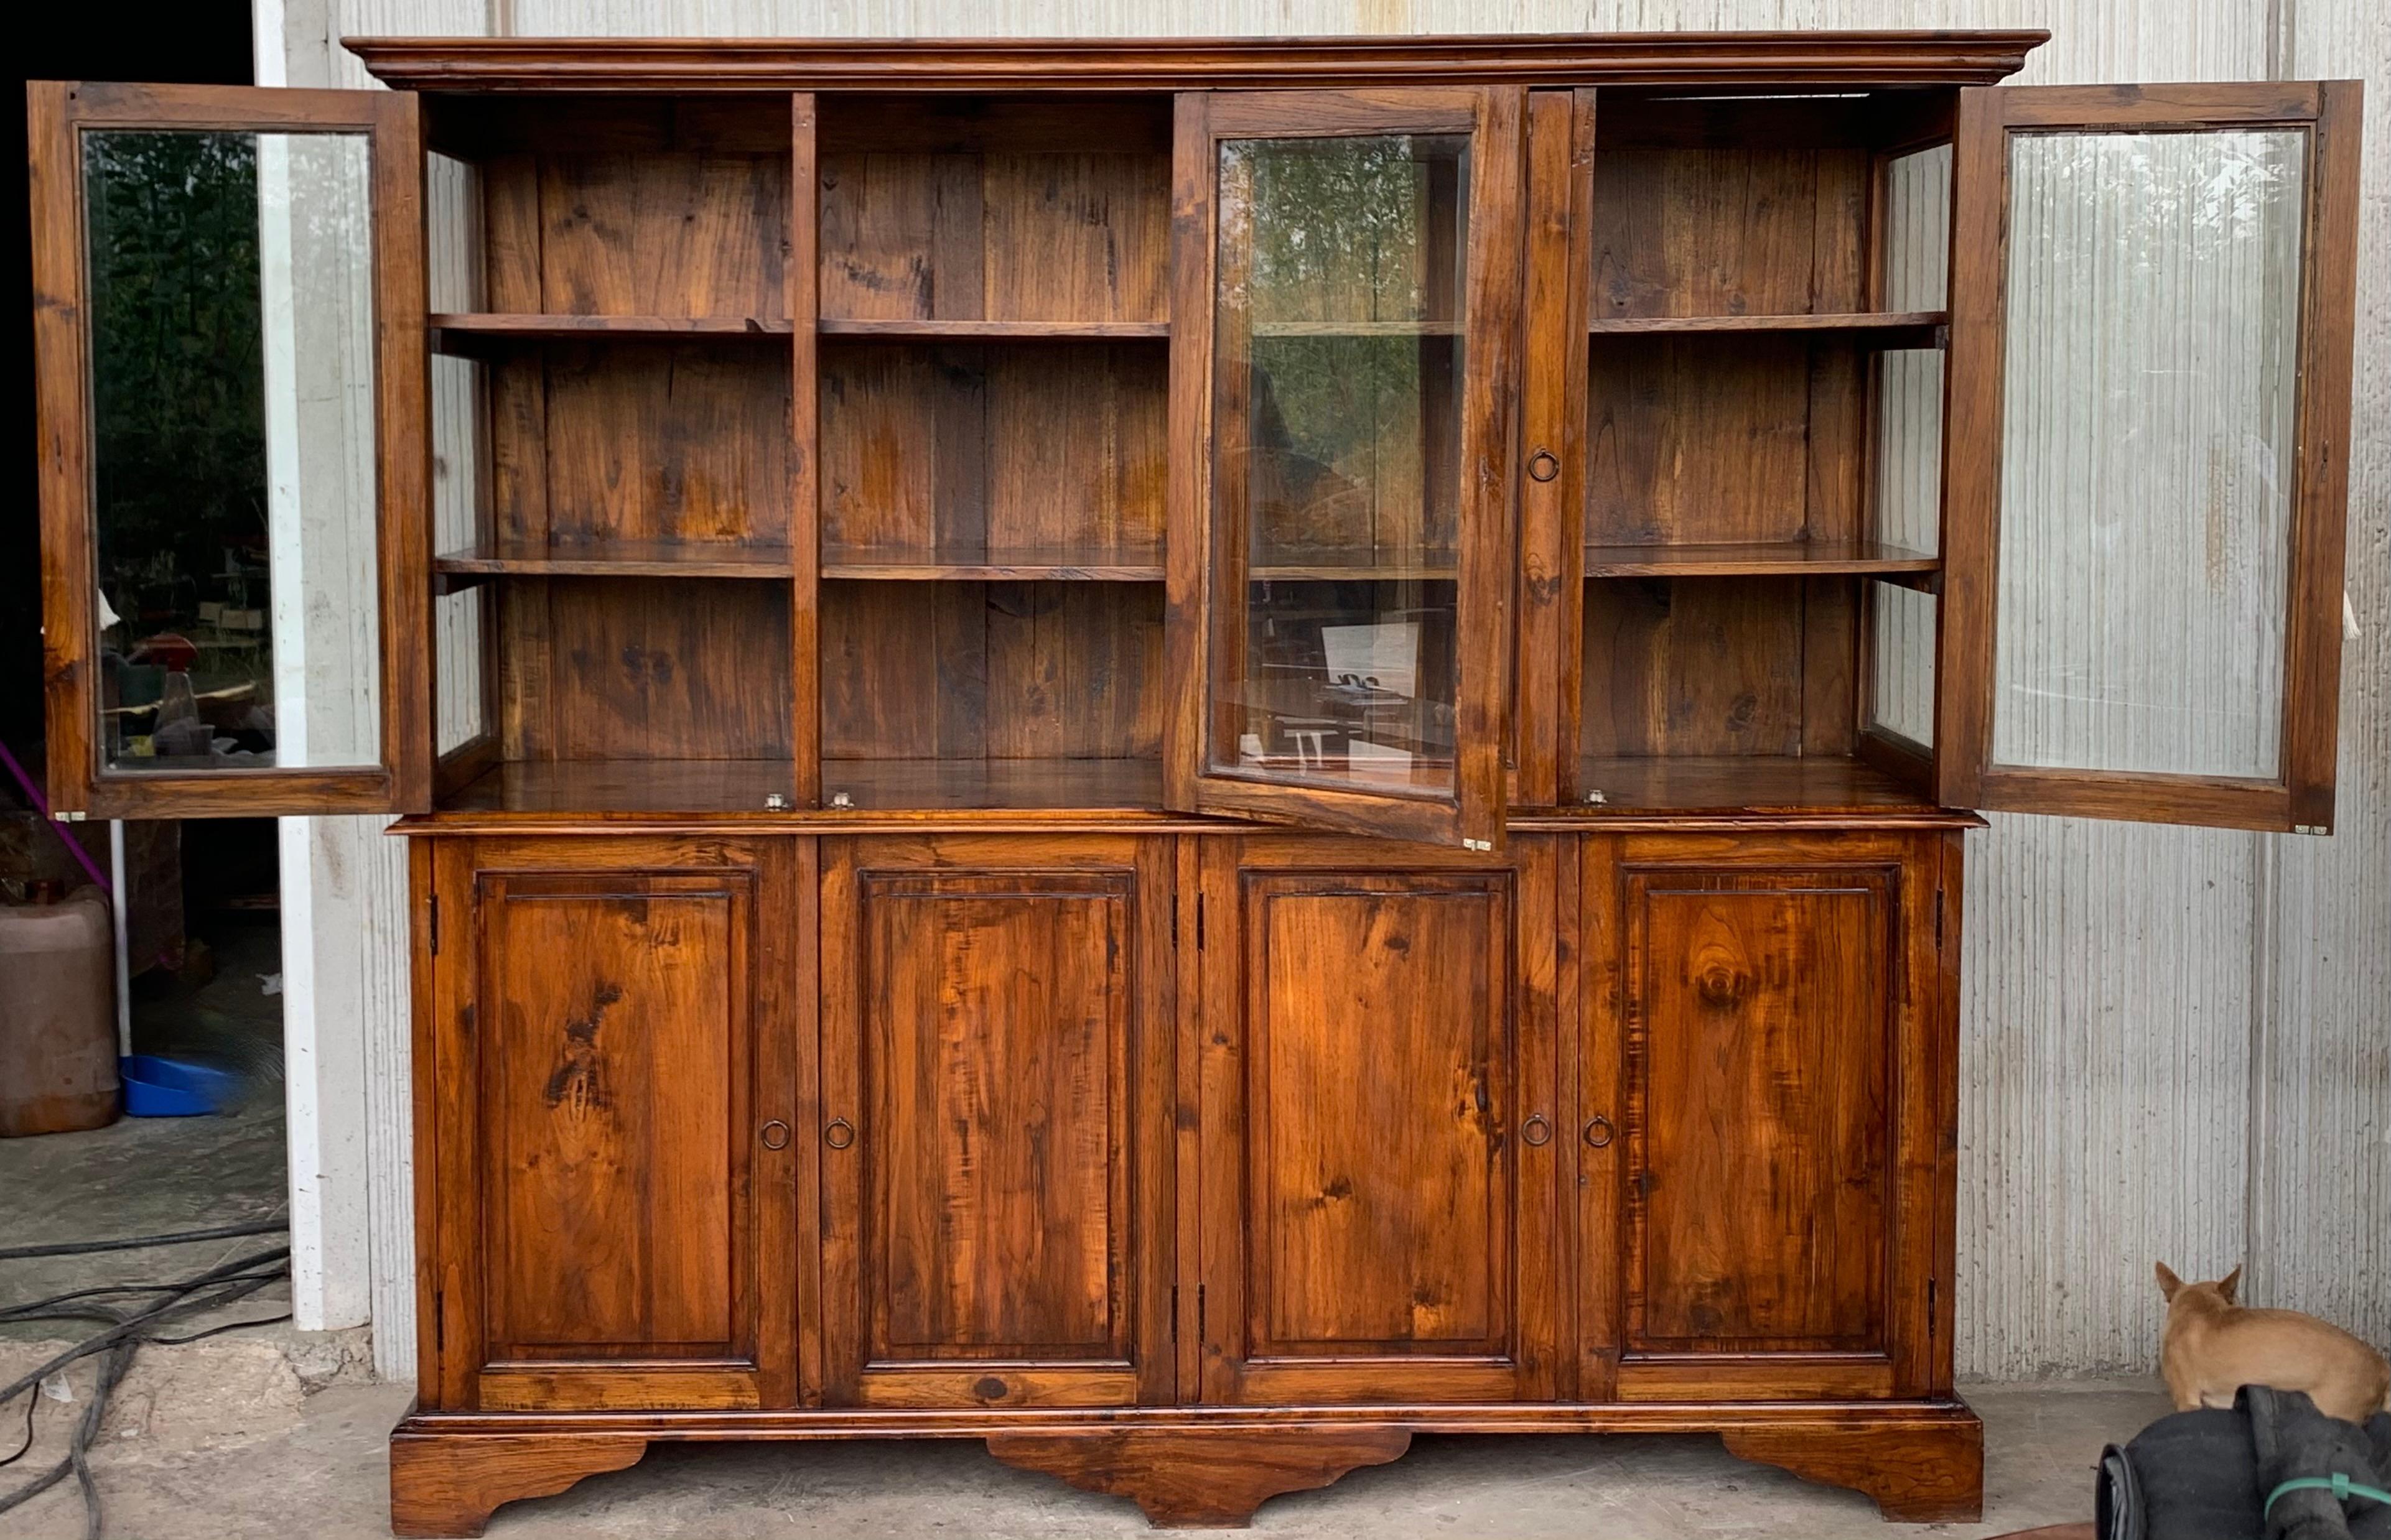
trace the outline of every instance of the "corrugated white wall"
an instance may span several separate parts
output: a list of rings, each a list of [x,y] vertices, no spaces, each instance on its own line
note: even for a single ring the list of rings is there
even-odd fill
[[[2391,1339],[2391,6],[2375,0],[294,0],[280,30],[293,51],[292,82],[368,83],[328,41],[342,33],[757,35],[1322,34],[1325,33],[2042,26],[2053,33],[2020,83],[2366,77],[2370,92],[2348,571],[2358,636],[2345,657],[2339,834],[2330,841],[2010,816],[1971,840],[1967,922],[1958,1346],[1962,1372],[1998,1378],[2151,1367],[2160,1318],[2151,1261],[2210,1277],[2246,1259],[2249,1298],[2322,1312],[2382,1341]],[[400,1129],[377,1141],[375,1304],[385,1372],[405,1373],[412,1354]],[[373,944],[403,947],[396,929]]]

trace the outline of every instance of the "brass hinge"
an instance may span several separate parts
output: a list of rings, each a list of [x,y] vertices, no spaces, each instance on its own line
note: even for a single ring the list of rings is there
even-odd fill
[[[1206,912],[1204,898],[1199,894],[1196,901],[1196,934],[1197,950],[1201,951],[1205,949],[1206,940]]]
[[[440,949],[440,916],[439,896],[435,893],[430,897],[428,929],[429,951],[432,956],[438,956]]]

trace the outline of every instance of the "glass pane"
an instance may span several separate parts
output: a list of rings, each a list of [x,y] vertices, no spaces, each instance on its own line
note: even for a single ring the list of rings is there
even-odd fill
[[[306,135],[147,130],[84,133],[94,446],[93,484],[100,611],[102,766],[110,771],[376,765],[381,758],[368,142],[362,134]]]
[[[477,360],[435,353],[430,360],[430,419],[433,437],[433,549],[437,554],[470,549],[478,545],[489,488],[485,484],[486,366]],[[445,154],[426,155],[427,288],[432,310],[442,313],[485,311],[485,271],[478,226],[482,195],[477,167]],[[484,659],[494,604],[491,586],[485,584],[434,598],[435,752],[445,756],[491,731],[484,682]]]
[[[2021,135],[2012,137],[1993,760],[1999,764],[2266,777],[2279,775],[2306,139],[2301,131]]]
[[[1230,141],[1221,147],[1214,541],[1221,560],[1209,744],[1213,764],[1315,784],[1449,798],[1454,789],[1460,415],[1468,136],[1394,135],[1354,138]]]
[[[1876,518],[1879,540],[1930,554],[1939,552],[1945,353],[1939,349],[1888,350],[1877,357]],[[1935,311],[1946,308],[1952,151],[1946,144],[1894,158],[1886,164],[1881,249],[1884,266],[1883,307],[1893,311]],[[1872,684],[1868,725],[1922,747],[1932,747],[1937,600],[1931,595],[1890,584],[1873,583],[1869,587]]]

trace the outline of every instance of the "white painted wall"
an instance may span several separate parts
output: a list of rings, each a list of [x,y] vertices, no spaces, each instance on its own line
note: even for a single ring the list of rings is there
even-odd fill
[[[2209,1277],[2246,1259],[2251,1299],[2318,1311],[2383,1341],[2391,1339],[2391,5],[2369,0],[257,0],[262,51],[281,39],[291,83],[371,83],[330,41],[340,34],[895,35],[1232,34],[2041,26],[2053,32],[2020,83],[2365,77],[2370,90],[2348,571],[2359,636],[2346,652],[2338,836],[2325,841],[2010,816],[1971,841],[1965,969],[1958,1355],[1963,1373],[2004,1377],[2151,1367],[2160,1318],[2151,1261]],[[398,880],[395,842],[346,837],[330,820],[306,826],[317,851],[342,850],[358,886],[316,911],[317,930],[373,963],[370,1008],[321,1033],[362,1033],[373,1086],[368,1123],[374,1314],[383,1372],[409,1373],[402,913],[379,898]]]

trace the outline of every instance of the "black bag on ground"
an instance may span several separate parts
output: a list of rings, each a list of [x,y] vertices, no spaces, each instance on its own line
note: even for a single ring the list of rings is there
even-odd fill
[[[2106,1540],[2391,1540],[2391,1506],[2357,1496],[2338,1500],[2328,1489],[2285,1491],[2268,1511],[2267,1497],[2288,1480],[2342,1475],[2359,1484],[2391,1491],[2391,1413],[2378,1413],[2362,1427],[2319,1412],[2305,1393],[2248,1385],[2238,1393],[2233,1409],[2202,1409],[2173,1414],[2154,1422],[2124,1446],[2104,1449],[2097,1484],[2096,1534]]]

